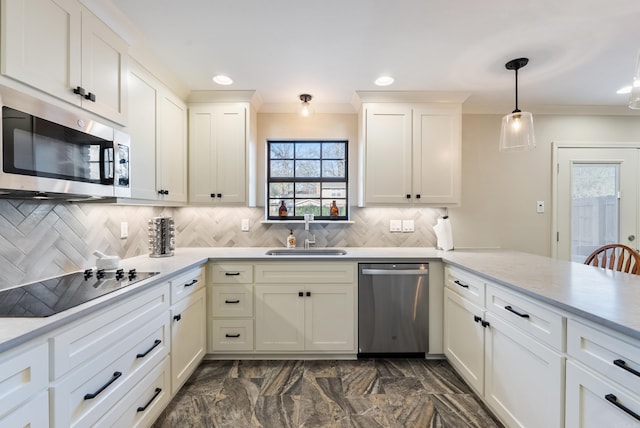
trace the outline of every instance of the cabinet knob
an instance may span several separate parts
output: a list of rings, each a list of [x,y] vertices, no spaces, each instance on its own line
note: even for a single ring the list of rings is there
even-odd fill
[[[421,195],[420,194],[416,194],[416,199],[420,199],[421,197]]]
[[[217,195],[218,198],[221,198],[222,196],[221,192],[220,194],[219,192]]]
[[[411,194],[406,194],[406,199],[411,199]]]
[[[175,322],[176,320],[176,322],[181,320],[181,314],[177,314],[179,315],[175,315],[173,318]]]
[[[303,297],[304,295],[304,294],[301,290],[298,294],[299,297]]]
[[[95,102],[96,100],[96,95],[90,92],[88,94],[84,96],[84,98],[92,102]]]
[[[216,196],[216,194],[215,193],[211,193],[210,196],[211,198],[215,198]]]
[[[306,294],[307,297],[310,297],[311,296],[311,292],[309,291],[307,291]]]
[[[74,90],[73,88],[73,93],[81,96],[85,96],[86,92],[85,89],[80,86],[77,86]]]

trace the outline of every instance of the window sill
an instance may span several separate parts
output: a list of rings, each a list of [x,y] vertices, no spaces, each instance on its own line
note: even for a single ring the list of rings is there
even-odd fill
[[[355,222],[351,220],[314,220],[308,223],[311,225],[314,224],[354,224]],[[306,222],[303,220],[261,220],[260,223],[265,224],[303,224]]]

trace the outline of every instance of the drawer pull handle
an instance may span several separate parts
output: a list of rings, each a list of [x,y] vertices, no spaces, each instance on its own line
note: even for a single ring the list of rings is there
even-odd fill
[[[162,389],[160,388],[155,388],[155,392],[153,396],[151,398],[144,406],[140,407],[137,408],[137,412],[144,412],[159,395],[161,393]]]
[[[240,272],[225,272],[225,276],[239,276],[240,274]]]
[[[176,320],[176,322],[181,320],[181,314],[177,314],[179,315],[175,315],[173,318],[175,322]]]
[[[469,285],[463,283],[458,280],[455,280],[454,283],[464,288],[469,288]]]
[[[185,284],[184,287],[189,287],[195,285],[198,281],[197,279],[193,279],[190,283]]]
[[[607,394],[604,398],[612,404],[619,408],[634,418],[640,421],[640,415],[623,405],[617,401],[617,397],[613,394]]]
[[[515,310],[510,306],[508,305],[509,306],[505,306],[504,309],[522,318],[530,318],[530,315],[525,313],[521,313]]]
[[[236,300],[225,300],[225,304],[236,304],[240,303],[240,300],[238,299]]]
[[[157,339],[154,342],[154,343],[148,350],[143,353],[138,353],[136,356],[136,358],[143,358],[147,355],[155,348],[159,345],[161,344],[161,340]]]
[[[475,323],[482,321],[482,318],[480,316],[474,315],[474,322],[477,322]]]
[[[239,338],[240,336],[240,334],[225,334],[225,337],[230,338]]]
[[[120,377],[123,376],[121,372],[115,371],[117,372],[114,372],[112,377],[109,381],[96,391],[97,392],[85,394],[84,399],[84,400],[88,400],[93,399],[96,397],[107,388]]]
[[[614,365],[615,365],[635,375],[636,376],[640,377],[640,372],[628,366],[627,366],[625,361],[621,359],[617,359],[613,361]]]

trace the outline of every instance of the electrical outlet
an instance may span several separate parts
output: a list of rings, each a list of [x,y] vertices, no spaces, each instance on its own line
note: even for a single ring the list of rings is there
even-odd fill
[[[241,231],[246,232],[248,232],[250,228],[249,221],[249,219],[242,219],[241,222]]]
[[[127,238],[128,236],[128,222],[121,222],[120,229],[120,238],[123,239]]]
[[[401,232],[402,230],[402,221],[400,220],[390,220],[390,232]]]
[[[402,232],[414,232],[415,229],[414,220],[403,220],[402,223]]]
[[[536,206],[536,212],[539,213],[544,213],[545,209],[544,205],[544,201],[537,201]]]

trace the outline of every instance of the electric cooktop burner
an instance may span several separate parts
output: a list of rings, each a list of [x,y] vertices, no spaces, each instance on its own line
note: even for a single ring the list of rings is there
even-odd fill
[[[66,275],[28,284],[11,289],[0,291],[0,317],[47,317],[149,278],[159,273],[157,272],[138,272],[134,269],[127,271],[120,269],[113,271],[87,269],[83,272],[70,273]]]

